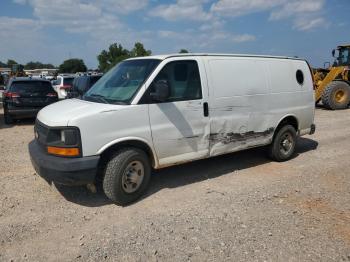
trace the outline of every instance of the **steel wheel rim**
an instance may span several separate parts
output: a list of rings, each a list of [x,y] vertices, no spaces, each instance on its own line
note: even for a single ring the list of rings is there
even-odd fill
[[[288,155],[291,151],[294,145],[294,141],[292,135],[290,133],[286,133],[282,136],[280,144],[280,150],[284,155]]]
[[[346,95],[344,91],[342,90],[338,90],[335,94],[335,98],[336,102],[340,103],[344,101],[346,99]]]
[[[133,193],[138,190],[141,185],[144,178],[144,176],[145,170],[143,165],[142,162],[136,160],[129,163],[127,167],[125,169],[124,173],[122,177],[122,186],[123,190],[127,193]]]

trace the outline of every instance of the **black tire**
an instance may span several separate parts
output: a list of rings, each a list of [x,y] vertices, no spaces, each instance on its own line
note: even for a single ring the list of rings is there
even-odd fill
[[[279,162],[286,161],[292,158],[295,152],[296,141],[297,139],[296,131],[294,127],[290,125],[285,125],[279,129],[275,135],[271,144],[269,147],[269,156],[274,160]],[[286,138],[289,142],[288,141],[288,145],[285,144]],[[288,146],[288,151],[286,147],[287,146]]]
[[[8,125],[13,124],[14,120],[13,119],[9,114],[5,108],[4,109],[4,123]]]
[[[348,107],[350,100],[350,85],[347,83],[343,81],[333,81],[327,86],[322,95],[322,102],[324,106],[328,109],[334,110],[345,109]],[[341,94],[340,97],[337,95]]]
[[[140,198],[147,188],[150,179],[151,171],[151,167],[148,156],[141,150],[134,148],[125,148],[116,152],[111,158],[106,165],[104,177],[103,182],[103,189],[107,197],[115,203],[123,206],[131,203],[135,201]],[[135,192],[126,192],[124,180],[123,180],[126,176],[126,170],[133,162],[142,163],[144,170],[143,178]]]

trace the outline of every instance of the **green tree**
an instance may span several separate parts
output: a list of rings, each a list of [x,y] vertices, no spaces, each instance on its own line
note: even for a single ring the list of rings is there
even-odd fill
[[[182,49],[178,52],[181,53],[189,53],[189,51],[185,49]]]
[[[129,51],[128,50],[123,48],[121,44],[114,43],[110,45],[108,50],[103,50],[97,57],[99,64],[99,69],[103,72],[105,72],[121,61],[130,57]]]
[[[114,43],[109,46],[108,50],[102,50],[100,54],[97,57],[99,64],[99,70],[103,72],[105,72],[112,68],[114,66],[121,61],[131,57],[148,56],[151,54],[151,51],[145,49],[142,43],[138,42],[136,42],[132,50],[130,51],[122,47],[122,45],[117,43]]]
[[[15,60],[9,59],[8,58],[7,65],[9,68],[12,68],[12,65],[17,64],[18,64]]]
[[[70,73],[83,72],[87,71],[87,68],[83,60],[82,59],[72,58],[74,59],[69,59],[64,61],[59,67],[59,72],[62,73]]]
[[[137,41],[134,45],[134,47],[131,51],[130,56],[133,57],[148,56],[152,54],[151,50],[146,50],[143,45],[142,43],[138,42]]]
[[[24,67],[26,69],[44,69],[42,68],[49,69],[53,69],[55,68],[54,65],[50,64],[44,64],[40,62],[36,61],[38,62],[36,62],[31,61],[27,63]]]
[[[7,67],[7,64],[0,61],[0,67]]]

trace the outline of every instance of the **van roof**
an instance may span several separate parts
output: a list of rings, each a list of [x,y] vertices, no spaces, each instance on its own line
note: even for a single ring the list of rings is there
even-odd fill
[[[280,56],[263,55],[243,54],[234,54],[214,53],[177,53],[173,54],[155,55],[150,56],[140,57],[136,57],[127,59],[127,60],[144,59],[155,59],[164,60],[168,58],[175,57],[183,57],[204,56],[213,56],[232,57],[247,57],[268,58],[283,59],[300,60],[304,60],[302,61],[306,60],[301,58],[296,57]]]

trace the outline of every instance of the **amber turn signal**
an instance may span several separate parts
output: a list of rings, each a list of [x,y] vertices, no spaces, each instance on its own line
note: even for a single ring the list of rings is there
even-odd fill
[[[56,147],[48,146],[47,149],[48,153],[51,154],[62,156],[79,156],[80,153],[79,148],[66,148]]]

